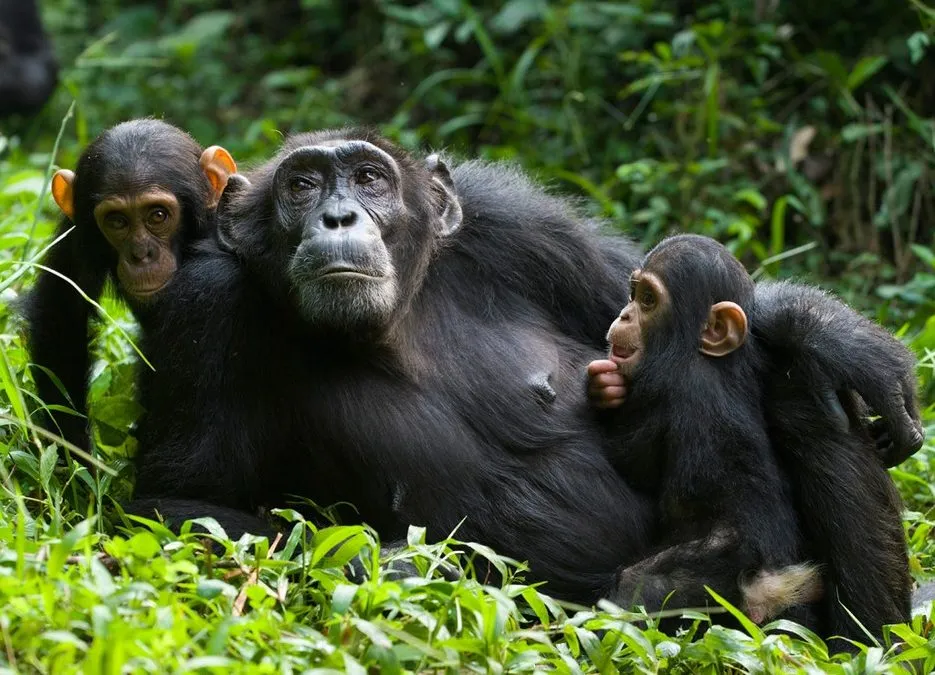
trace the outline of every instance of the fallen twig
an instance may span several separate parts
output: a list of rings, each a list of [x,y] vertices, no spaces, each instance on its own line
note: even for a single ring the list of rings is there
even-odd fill
[[[248,588],[258,583],[260,565],[258,565],[253,569],[234,602],[233,611],[234,616],[241,616],[246,602],[246,595]],[[283,535],[278,532],[268,551],[266,558],[269,559],[274,553]]]

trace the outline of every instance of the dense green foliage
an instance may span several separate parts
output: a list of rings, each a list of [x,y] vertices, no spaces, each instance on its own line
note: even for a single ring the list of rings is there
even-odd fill
[[[922,452],[891,472],[906,501],[905,522],[917,578],[935,576],[935,193],[934,11],[917,0],[840,0],[826,5],[762,0],[593,2],[529,0],[341,3],[333,0],[167,0],[161,3],[75,0],[50,0],[42,7],[64,68],[61,87],[42,114],[31,120],[0,120],[0,668],[29,672],[120,672],[192,670],[290,672],[315,668],[351,671],[514,672],[552,668],[560,672],[689,672],[752,671],[901,672],[898,663],[912,661],[918,673],[935,669],[935,613],[893,630],[889,641],[852,658],[830,659],[821,641],[798,630],[802,640],[754,627],[666,636],[613,607],[580,611],[560,606],[510,573],[502,589],[469,578],[453,584],[430,572],[446,547],[425,545],[414,528],[409,555],[427,578],[388,582],[381,574],[377,539],[365,528],[335,526],[318,530],[289,513],[295,528],[282,541],[230,540],[214,528],[225,552],[212,555],[203,535],[174,536],[156,523],[126,522],[115,505],[128,494],[135,419],[133,325],[125,308],[109,298],[95,344],[100,359],[92,374],[92,414],[103,471],[91,472],[70,460],[67,449],[27,423],[35,401],[14,301],[30,283],[57,216],[46,190],[51,167],[73,167],[79,150],[102,129],[128,117],[156,114],[191,131],[202,144],[223,143],[245,164],[268,156],[285,132],[349,123],[371,123],[408,147],[445,147],[459,154],[516,160],[560,191],[582,195],[594,211],[647,244],[674,230],[708,233],[727,243],[760,276],[799,276],[830,288],[904,337],[917,354],[929,440]],[[359,586],[348,584],[339,567],[363,550],[373,579]],[[498,560],[494,553],[478,546],[473,553]]]

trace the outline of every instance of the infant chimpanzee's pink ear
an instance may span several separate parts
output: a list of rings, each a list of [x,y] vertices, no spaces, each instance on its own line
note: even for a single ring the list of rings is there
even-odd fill
[[[700,350],[703,354],[714,357],[726,356],[744,344],[747,334],[747,318],[742,308],[736,303],[726,301],[717,303],[711,307],[707,323],[702,332]]]

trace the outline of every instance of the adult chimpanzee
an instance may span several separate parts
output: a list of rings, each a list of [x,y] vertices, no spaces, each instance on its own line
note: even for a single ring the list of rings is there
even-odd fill
[[[189,242],[213,233],[213,210],[228,178],[237,169],[228,152],[216,146],[203,150],[188,134],[169,124],[152,118],[124,122],[102,133],[80,156],[76,173],[63,169],[54,174],[51,193],[64,214],[58,235],[74,226],[74,231],[51,249],[46,266],[70,279],[92,298],[99,296],[108,277],[116,277],[118,291],[142,321],[153,305],[153,300],[172,279],[185,256]],[[43,270],[25,304],[32,363],[42,367],[32,369],[41,399],[47,404],[67,405],[67,400],[46,371],[56,374],[76,410],[84,412],[89,362],[87,330],[91,307],[61,276]],[[55,412],[52,418],[65,439],[83,447],[87,442],[85,421],[78,415]]]
[[[143,349],[158,370],[142,384],[148,411],[140,422],[137,499],[194,498],[250,512],[264,504],[281,504],[287,493],[310,497],[323,504],[348,501],[388,540],[403,537],[409,523],[426,523],[431,537],[456,536],[495,545],[502,553],[528,559],[557,595],[596,598],[620,562],[646,545],[647,505],[625,485],[603,458],[597,428],[589,424],[578,395],[560,395],[547,407],[529,392],[536,373],[550,373],[557,391],[579,392],[581,376],[576,367],[599,345],[600,334],[587,322],[612,310],[612,295],[574,298],[600,264],[608,277],[613,257],[602,255],[596,238],[573,220],[564,202],[545,197],[519,175],[467,164],[459,173],[460,206],[446,165],[437,159],[419,162],[375,137],[328,133],[294,138],[277,158],[255,174],[253,186],[232,179],[222,199],[226,225],[221,237],[240,257],[209,251],[207,241],[159,302],[167,309],[164,323],[145,336]],[[497,181],[520,204],[529,203],[528,219],[511,219],[507,202],[485,203]],[[161,499],[160,513],[178,518],[212,512]],[[506,370],[526,374],[521,384],[492,387]],[[489,246],[491,236],[502,243],[481,260],[474,249]],[[582,282],[566,288],[565,269]],[[634,255],[622,244],[616,258]]]
[[[579,368],[602,349],[607,325],[628,295],[618,277],[635,268],[639,257],[621,238],[602,237],[582,222],[564,201],[549,197],[514,170],[468,162],[451,173],[436,156],[420,162],[369,131],[332,131],[294,137],[248,181],[233,176],[218,206],[219,231],[231,254],[204,241],[160,299],[164,320],[145,336],[144,348],[158,371],[143,384],[148,412],[141,421],[136,494],[133,510],[158,509],[173,519],[213,514],[212,505],[249,512],[294,494],[329,503],[347,501],[388,540],[403,534],[408,523],[425,523],[431,537],[446,536],[464,520],[456,536],[483,542],[530,563],[535,576],[550,581],[549,592],[586,601],[610,591],[618,565],[636,561],[647,548],[652,517],[649,501],[626,484],[604,459],[601,436],[586,414]],[[557,396],[550,406],[529,393],[545,372]],[[834,362],[848,337],[836,334],[816,358]],[[913,378],[912,371],[884,372],[880,378]],[[825,386],[850,386],[841,379]]]
[[[785,334],[795,339],[766,358],[756,334],[747,339],[747,312],[755,317],[754,284],[742,266],[723,246],[706,237],[683,235],[662,241],[631,276],[632,299],[609,329],[610,358],[589,364],[591,396],[600,408],[620,408],[612,417],[620,435],[617,463],[634,484],[650,487],[658,499],[663,552],[622,572],[620,593],[641,591],[644,603],[655,608],[676,588],[684,595],[672,599],[682,605],[702,602],[706,583],[730,598],[741,572],[769,568],[807,558],[821,563],[825,593],[820,612],[807,617],[822,634],[865,638],[861,625],[879,637],[885,624],[909,620],[911,584],[898,495],[884,468],[867,461],[873,445],[850,394],[841,396],[848,415],[821,414],[828,404],[816,393],[823,377],[800,345],[809,345],[808,307],[826,306],[822,295],[799,288],[793,299],[800,304],[796,329],[787,324]],[[871,321],[848,314],[855,341],[864,338],[912,363],[908,350]],[[773,462],[767,431],[787,469],[783,476]],[[783,286],[772,285],[757,298],[769,302]],[[805,537],[799,535],[792,504],[799,513]],[[911,389],[905,395],[910,411],[917,402]],[[762,608],[752,607],[751,616],[762,619]]]
[[[57,82],[58,68],[52,47],[45,34],[35,0],[0,0],[0,117],[16,114],[26,114],[34,112],[42,106],[53,92]]]
[[[719,243],[704,237],[686,235],[669,238],[655,247],[631,277],[631,299],[609,329],[610,360],[592,362],[587,371],[600,379],[600,367],[609,363],[628,386],[627,398],[614,414],[613,424],[618,443],[612,459],[633,485],[652,494],[657,504],[658,553],[620,572],[617,596],[628,603],[639,601],[652,611],[659,611],[671,593],[674,606],[702,607],[710,601],[705,584],[739,605],[742,598],[738,581],[745,574],[792,565],[804,559],[796,512],[767,435],[762,390],[763,353],[756,340],[748,340],[747,315],[754,305],[754,282],[736,259]],[[769,613],[756,607],[747,609],[760,621]]]

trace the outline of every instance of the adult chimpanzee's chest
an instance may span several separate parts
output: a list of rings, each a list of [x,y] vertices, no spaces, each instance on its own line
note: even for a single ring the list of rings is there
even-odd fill
[[[283,473],[283,490],[312,499],[321,507],[341,502],[351,503],[359,518],[376,527],[385,536],[396,531],[414,518],[405,512],[406,497],[427,480],[435,480],[448,470],[452,455],[466,459],[477,452],[477,444],[451,405],[421,388],[402,373],[382,369],[381,364],[351,357],[337,346],[330,354],[321,345],[295,361],[287,408],[275,412],[283,424],[279,434],[288,471]],[[353,511],[341,512],[344,520],[355,520]]]
[[[300,341],[302,351],[292,350],[288,423],[286,488],[313,498],[322,506],[341,501],[352,502],[364,520],[385,531],[392,526],[434,518],[439,510],[466,511],[464,493],[482,494],[494,473],[523,461],[545,461],[573,438],[579,442],[591,436],[580,410],[584,399],[577,372],[584,359],[547,331],[515,323],[489,322],[482,331],[439,336],[430,321],[410,343],[409,354],[381,352],[365,345],[354,348],[338,342]],[[445,344],[445,353],[436,353],[427,346]],[[282,409],[275,413],[283,421]]]

